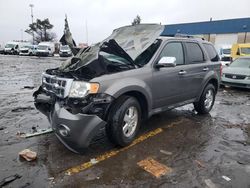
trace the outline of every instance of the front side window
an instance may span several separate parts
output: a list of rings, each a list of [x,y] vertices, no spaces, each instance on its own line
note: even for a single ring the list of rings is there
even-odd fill
[[[176,65],[183,65],[184,63],[184,56],[183,47],[181,42],[171,42],[167,44],[162,51],[160,55],[160,58],[165,57],[175,57],[176,59]]]
[[[189,61],[189,64],[193,64],[203,62],[204,60],[204,56],[202,51],[200,47],[197,43],[188,42],[187,44],[186,42],[187,53]]]

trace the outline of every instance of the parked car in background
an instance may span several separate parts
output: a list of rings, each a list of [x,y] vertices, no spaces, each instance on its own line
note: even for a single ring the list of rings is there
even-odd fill
[[[42,42],[38,44],[37,49],[36,55],[39,56],[53,56],[55,51],[55,44],[51,42]]]
[[[68,57],[72,56],[72,52],[69,46],[67,45],[62,45],[60,48],[59,53],[60,57]]]
[[[223,66],[228,65],[230,64],[232,60],[231,53],[231,49],[232,45],[221,45],[218,49],[218,53],[220,57],[221,62]]]
[[[4,47],[3,49],[0,45],[0,54],[4,54]]]
[[[4,50],[4,54],[18,55],[19,53],[19,42],[16,42],[13,41],[6,43]]]
[[[36,55],[37,47],[37,45],[33,45],[30,44],[26,45],[25,45],[20,48],[19,56],[20,55],[31,55],[29,56],[33,55]]]
[[[239,57],[244,56],[250,56],[250,43],[245,43],[243,44],[233,44],[232,48],[231,49],[231,56],[233,59],[233,60]]]
[[[222,76],[221,80],[222,80],[221,84],[224,85],[236,87],[245,88],[250,88],[250,56],[248,57],[241,57],[235,60],[227,67],[222,70]]]

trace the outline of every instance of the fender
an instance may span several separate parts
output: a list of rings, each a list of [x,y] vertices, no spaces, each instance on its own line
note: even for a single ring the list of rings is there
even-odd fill
[[[149,112],[152,107],[152,100],[153,102],[152,96],[152,92],[149,86],[142,80],[141,80],[134,78],[125,78],[120,80],[119,80],[116,82],[115,82],[104,91],[102,92],[117,98],[127,92],[135,91],[139,92],[144,95],[147,101],[148,107]]]
[[[216,72],[214,70],[209,72],[208,72],[204,78],[202,84],[202,88],[201,88],[199,93],[195,101],[199,101],[200,98],[203,92],[203,91],[210,80],[215,79],[217,81],[217,85],[218,87],[215,89],[218,90],[219,85],[219,78]]]

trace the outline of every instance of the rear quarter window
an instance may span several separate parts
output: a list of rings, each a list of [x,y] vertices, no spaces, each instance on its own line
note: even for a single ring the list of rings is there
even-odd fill
[[[212,62],[216,62],[219,61],[219,57],[213,45],[205,43],[203,43],[203,45],[209,57],[209,58]]]

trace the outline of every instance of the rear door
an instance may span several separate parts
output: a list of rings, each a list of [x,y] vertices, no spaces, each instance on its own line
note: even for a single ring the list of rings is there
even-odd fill
[[[186,95],[185,94],[185,99],[191,99],[196,98],[201,89],[203,80],[206,74],[209,70],[209,66],[208,65],[209,61],[206,60],[206,55],[202,49],[201,45],[197,42],[184,42],[185,50],[187,54],[186,76],[185,74],[185,76],[188,87],[186,87],[187,90],[185,91]]]

